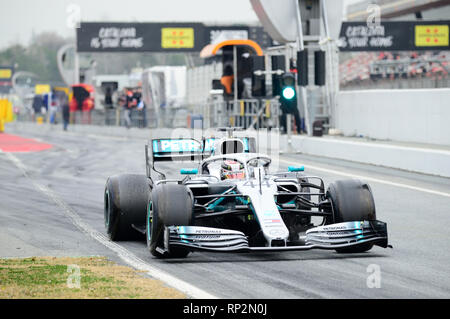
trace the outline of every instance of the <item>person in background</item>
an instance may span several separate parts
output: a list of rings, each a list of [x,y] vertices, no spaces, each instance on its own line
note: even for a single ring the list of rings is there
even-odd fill
[[[55,124],[55,116],[57,109],[57,107],[55,101],[55,94],[54,90],[52,90],[44,95],[44,106],[46,110],[47,111],[41,112],[44,114],[48,113],[48,122],[52,124]]]
[[[66,94],[64,94],[61,101],[62,116],[63,122],[63,127],[64,131],[67,131],[67,129],[70,119],[70,111],[68,98]]]
[[[91,124],[92,120],[92,111],[94,108],[94,103],[92,97],[92,93],[91,93],[87,91],[87,95],[83,101],[82,104],[82,123],[85,124]]]
[[[59,105],[59,101],[55,90],[53,90],[49,93],[48,102],[49,118],[49,122],[52,124],[57,124],[56,117]]]
[[[146,106],[143,99],[142,92],[142,87],[139,87],[138,86],[136,95],[138,99],[138,103],[137,108],[141,113],[142,117],[141,115],[142,122],[140,123],[140,127],[144,128],[147,127],[147,111]]]
[[[42,95],[36,94],[33,99],[32,105],[33,115],[33,122],[36,121],[36,116],[39,116],[41,113],[41,109],[43,106],[44,101],[43,100]]]
[[[43,103],[41,107],[41,114],[46,116],[49,110],[48,106],[49,96],[50,93],[47,93],[43,94]]]
[[[224,88],[224,95],[225,99],[231,99],[233,96],[234,90],[233,86],[234,80],[234,76],[233,69],[231,65],[226,65],[224,69],[223,75],[220,81]]]
[[[108,86],[106,89],[105,98],[104,105],[105,103],[105,108],[113,108],[112,90],[111,87]]]
[[[131,123],[131,117],[132,97],[132,92],[125,88],[124,89],[124,93],[119,100],[120,100],[124,110],[124,116],[125,126],[130,129]]]

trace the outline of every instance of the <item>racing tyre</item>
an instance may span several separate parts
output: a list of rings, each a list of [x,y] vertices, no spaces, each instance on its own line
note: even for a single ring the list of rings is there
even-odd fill
[[[330,184],[327,192],[327,196],[331,202],[334,215],[334,220],[327,220],[327,224],[354,221],[361,221],[365,220],[369,221],[376,220],[375,204],[370,186],[366,183],[359,180],[341,180]],[[370,250],[374,244],[368,243],[352,247],[336,249],[337,253],[361,253]]]
[[[142,235],[132,227],[135,225],[145,225],[146,211],[149,192],[148,178],[144,175],[136,175],[126,174],[109,177],[106,183],[104,197],[104,213],[105,227],[108,235],[111,240],[116,241],[135,240],[142,239]]]
[[[192,225],[193,207],[193,196],[191,191],[184,185],[174,184],[169,183],[157,185],[152,191],[148,201],[147,209],[146,232],[147,247],[150,253],[154,256],[160,258],[185,258],[190,252],[189,248],[179,247],[170,247],[170,252],[163,254],[156,249],[164,247],[164,226],[187,226]]]

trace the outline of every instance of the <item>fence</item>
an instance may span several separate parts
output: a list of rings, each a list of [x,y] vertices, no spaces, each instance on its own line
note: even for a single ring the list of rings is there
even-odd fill
[[[190,112],[187,108],[167,109],[161,108],[157,113],[152,109],[140,110],[134,109],[130,111],[130,121],[128,124],[124,108],[100,109],[96,109],[86,112],[79,111],[70,113],[70,124],[96,125],[99,126],[124,126],[140,128],[156,128],[160,127],[169,128],[195,128],[200,126],[204,128],[209,128],[231,126],[260,129],[258,128],[274,128],[279,127],[280,105],[278,99],[247,99],[249,100],[227,101],[222,100],[210,102],[196,107],[192,107]],[[30,109],[22,108],[16,115],[17,121],[50,122],[51,117],[49,112],[43,113],[35,113]],[[54,124],[62,123],[62,115],[61,110],[58,110],[54,117]]]
[[[245,100],[229,101],[218,100],[207,103],[200,107],[195,109],[198,114],[202,114],[202,126],[205,128],[232,126],[257,129],[262,128],[279,127],[280,105],[278,99],[243,99]],[[191,128],[196,124],[191,120]]]
[[[84,112],[80,111],[70,113],[70,124],[98,125],[99,126],[127,126],[124,110],[120,108],[116,108],[112,109],[107,109],[99,110],[95,109],[91,111]],[[129,127],[145,128],[148,127],[157,127],[157,119],[153,111],[147,110],[130,110],[130,123]],[[50,112],[42,113],[35,113],[28,109],[23,109],[18,113],[16,115],[16,120],[21,121],[46,122],[50,122]],[[54,123],[62,123],[62,115],[60,109],[56,113]]]
[[[341,86],[341,90],[345,91],[352,90],[384,89],[422,89],[445,88],[450,88],[450,77],[447,76],[443,77],[435,77],[431,78],[423,76],[419,76],[414,78],[401,79],[397,78],[370,79],[363,81],[354,81]]]

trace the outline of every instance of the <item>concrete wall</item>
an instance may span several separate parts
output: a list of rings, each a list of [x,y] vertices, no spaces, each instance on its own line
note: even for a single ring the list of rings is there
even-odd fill
[[[292,136],[292,149],[305,154],[345,160],[362,163],[393,168],[426,174],[446,177],[450,177],[450,151],[443,149],[423,148],[397,145],[378,142],[357,142],[344,138],[334,138],[328,137],[319,138],[300,136]]]
[[[347,91],[338,93],[338,104],[336,110],[336,128],[341,129],[346,136],[361,135],[372,138],[397,141],[443,145],[450,145],[450,87],[445,89],[383,90]]]

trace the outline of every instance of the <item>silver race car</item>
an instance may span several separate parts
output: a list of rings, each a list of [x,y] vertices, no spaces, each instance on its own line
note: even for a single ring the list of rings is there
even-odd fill
[[[146,147],[146,175],[120,175],[107,178],[104,196],[104,213],[106,230],[111,240],[140,240],[145,235],[149,252],[155,257],[186,257],[191,251],[198,250],[218,252],[285,251],[319,249],[335,250],[340,253],[358,253],[370,250],[373,246],[388,247],[387,224],[377,220],[374,201],[369,184],[359,180],[342,180],[331,183],[326,190],[322,178],[305,175],[303,166],[291,167],[285,172],[270,173],[271,157],[256,152],[255,139],[248,137],[234,137],[230,130],[228,135],[222,138],[186,139],[153,139]],[[154,165],[161,162],[169,162],[190,161],[195,168],[181,169],[179,178],[170,179]]]

